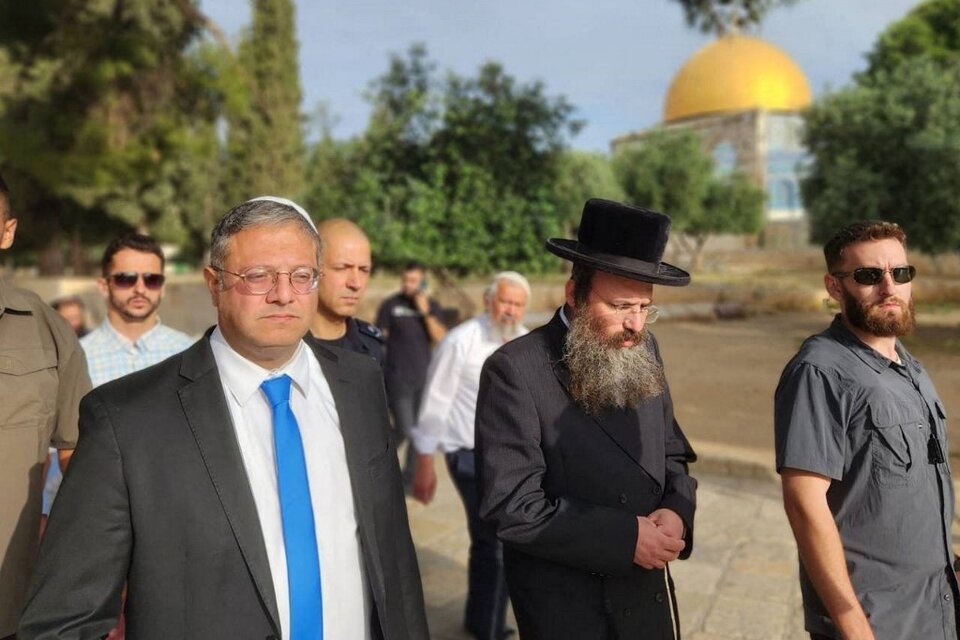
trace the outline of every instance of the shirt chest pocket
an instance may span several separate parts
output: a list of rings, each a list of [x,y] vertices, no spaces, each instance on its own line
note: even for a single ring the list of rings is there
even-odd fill
[[[56,354],[52,349],[34,348],[0,349],[0,394],[3,398],[0,402],[0,429],[40,428],[47,430],[51,429],[56,410],[58,383],[57,361]]]
[[[928,427],[925,421],[907,408],[891,402],[876,402],[869,405],[870,412],[869,425],[870,451],[873,476],[882,485],[906,485],[917,476],[918,468],[927,463],[927,443],[929,438]]]

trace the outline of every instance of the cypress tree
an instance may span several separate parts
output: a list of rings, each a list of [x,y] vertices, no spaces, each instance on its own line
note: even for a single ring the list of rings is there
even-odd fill
[[[253,0],[252,26],[240,46],[239,59],[245,75],[244,96],[238,98],[229,118],[227,183],[223,187],[229,205],[257,195],[271,194],[297,199],[303,187],[304,144],[300,108],[301,96],[293,0]]]

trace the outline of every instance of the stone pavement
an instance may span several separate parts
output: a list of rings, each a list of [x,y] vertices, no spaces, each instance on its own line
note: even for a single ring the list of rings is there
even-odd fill
[[[797,573],[796,548],[781,505],[779,487],[768,474],[745,467],[732,474],[729,469],[694,465],[693,472],[700,482],[694,550],[691,559],[670,564],[677,588],[683,638],[689,640],[807,640],[803,629]],[[470,637],[462,632],[462,614],[465,595],[468,539],[462,507],[442,463],[438,462],[439,484],[435,501],[427,507],[408,499],[411,527],[417,545],[432,638],[436,640],[465,640]]]

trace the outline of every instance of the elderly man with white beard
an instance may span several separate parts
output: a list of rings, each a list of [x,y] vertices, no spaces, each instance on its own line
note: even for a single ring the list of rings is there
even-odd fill
[[[696,482],[687,471],[696,456],[677,424],[656,340],[646,327],[657,318],[653,285],[685,286],[690,274],[662,261],[671,221],[665,214],[594,198],[585,204],[577,240],[548,239],[546,249],[574,263],[563,305],[548,324],[502,347],[486,361],[481,377],[476,423],[482,518],[495,527],[504,547],[506,578],[521,637],[525,640],[603,640],[617,638],[678,639],[678,616],[668,564],[692,551]]]
[[[411,433],[411,439],[418,453],[413,483],[413,496],[426,505],[433,499],[437,481],[434,465],[434,453],[438,448],[444,452],[448,469],[464,505],[470,539],[467,598],[463,626],[476,640],[498,640],[514,633],[505,626],[507,603],[507,589],[504,577],[501,546],[492,527],[479,521],[479,503],[474,452],[474,426],[481,367],[488,356],[510,339],[528,333],[521,320],[531,291],[527,280],[517,272],[505,271],[495,275],[484,293],[485,312],[465,322],[449,332],[437,348],[432,358],[418,421]]]

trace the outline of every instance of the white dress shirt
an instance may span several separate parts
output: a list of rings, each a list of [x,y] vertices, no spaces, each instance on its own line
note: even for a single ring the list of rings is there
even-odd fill
[[[449,332],[434,351],[430,365],[418,420],[410,435],[416,449],[420,454],[432,454],[439,448],[446,452],[475,448],[474,424],[481,370],[485,360],[505,342],[486,313],[461,324]],[[516,337],[525,334],[528,330],[521,325],[517,329]]]
[[[324,638],[370,640],[370,606],[351,485],[338,415],[330,388],[313,353],[302,341],[292,359],[277,370],[267,370],[244,358],[229,346],[217,327],[210,340],[258,514],[273,581],[283,638],[290,635],[290,612],[287,568],[278,490],[271,408],[259,386],[264,380],[284,374],[291,376],[290,405],[298,423],[304,450],[316,529],[321,575]]]

